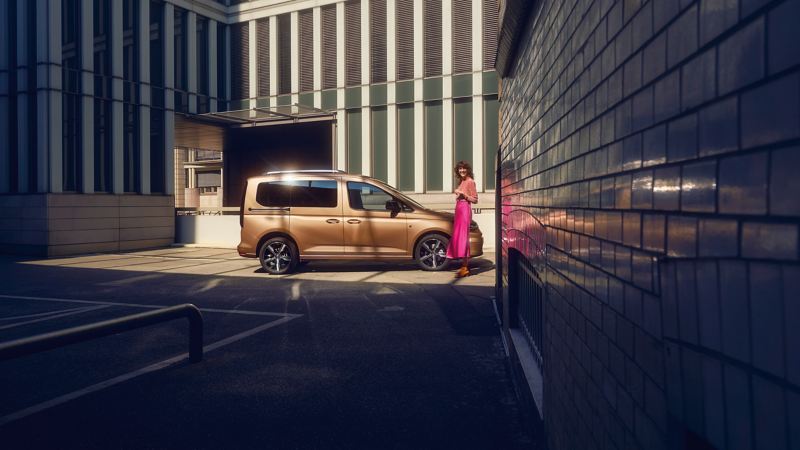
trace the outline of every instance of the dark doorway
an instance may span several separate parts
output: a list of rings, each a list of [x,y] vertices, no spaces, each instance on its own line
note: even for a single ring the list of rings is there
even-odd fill
[[[262,175],[270,171],[309,169],[333,169],[333,120],[325,120],[303,123],[234,128],[229,128],[225,135],[224,182],[224,206],[239,206],[243,188],[247,178]]]

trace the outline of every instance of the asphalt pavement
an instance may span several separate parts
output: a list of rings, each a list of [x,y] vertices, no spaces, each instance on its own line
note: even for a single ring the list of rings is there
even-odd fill
[[[320,262],[303,265],[296,274],[275,277],[262,272],[256,260],[240,258],[232,249],[178,248],[53,259],[0,258],[0,342],[184,303],[193,303],[203,311],[205,356],[200,364],[187,362],[188,328],[184,320],[173,321],[0,363],[0,449],[530,449],[535,445],[514,394],[493,305],[494,264],[490,258],[473,259],[474,276],[456,280],[451,272],[431,273],[419,271],[414,264]]]

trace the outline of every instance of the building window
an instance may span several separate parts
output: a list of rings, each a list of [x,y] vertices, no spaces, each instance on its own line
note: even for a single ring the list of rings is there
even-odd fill
[[[79,0],[62,0],[62,90],[62,190],[67,192],[78,191],[81,184],[81,145],[80,134],[81,130],[80,73],[80,4]]]
[[[150,19],[150,63],[152,91],[152,106],[150,112],[150,137],[149,141],[150,151],[150,193],[161,193],[165,192],[164,114],[164,106],[165,101],[164,84],[164,67],[165,63],[164,56],[163,21],[164,15],[164,2],[159,0],[151,0]]]
[[[187,52],[187,33],[188,12],[181,8],[175,6],[174,13],[174,77],[175,99],[175,111],[188,112],[188,74],[187,67],[188,63]]]
[[[336,5],[326,5],[321,8],[321,24],[322,28],[321,32],[322,62],[322,89],[331,89],[337,87],[337,63],[338,59],[337,54],[336,17]]]
[[[313,81],[313,62],[314,58],[313,49],[313,42],[315,32],[313,28],[313,11],[309,9],[298,12],[298,40],[299,80],[299,92],[306,92],[314,90]]]
[[[426,0],[424,3],[424,77],[440,76],[442,73],[442,5],[441,0]]]
[[[472,68],[472,0],[453,0],[452,11],[452,47],[453,51],[452,60],[452,65],[453,73],[471,72]]]
[[[249,22],[245,22],[235,24],[231,26],[231,100],[237,100],[249,98]]]
[[[112,158],[111,105],[112,101],[111,88],[112,77],[111,70],[110,43],[110,10],[112,5],[110,0],[94,0],[94,142],[94,192],[111,192],[113,187],[112,176]]]
[[[387,57],[386,38],[386,0],[372,0],[370,3],[370,51],[371,83],[381,83],[386,82],[387,78],[386,55]]]
[[[196,23],[196,54],[197,76],[197,94],[201,97],[206,97],[203,103],[208,104],[207,97],[209,94],[209,19],[198,16]],[[202,102],[198,98],[198,112],[208,112],[207,105],[205,110],[200,110],[199,105]]]
[[[361,32],[360,28],[361,22],[360,14],[361,10],[361,5],[359,0],[348,0],[345,4],[345,78],[346,86],[356,86],[361,84]]]
[[[497,45],[498,27],[498,0],[482,0],[483,10],[483,70],[494,70]]]
[[[289,13],[277,16],[277,42],[278,86],[278,94],[287,94],[291,92],[291,40],[290,17]]]
[[[270,95],[270,43],[269,39],[270,29],[270,18],[263,18],[256,21],[256,28],[257,36],[256,40],[257,50],[257,58],[258,96],[265,97]]]
[[[397,80],[405,80],[414,78],[414,0],[396,0],[396,41]]]
[[[228,84],[227,69],[229,65],[227,61],[228,47],[226,44],[226,32],[227,26],[221,23],[217,24],[217,40],[216,44],[217,48],[217,96],[218,100],[217,107],[218,112],[227,110],[228,90],[227,92]]]

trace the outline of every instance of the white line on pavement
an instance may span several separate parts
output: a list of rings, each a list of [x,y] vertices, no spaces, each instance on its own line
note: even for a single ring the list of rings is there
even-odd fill
[[[2,317],[1,316],[0,321],[18,320],[36,317],[40,317],[52,315],[77,310],[83,309],[86,307],[78,307],[76,308],[72,308],[57,310],[43,312],[39,313],[23,315],[18,316]]]
[[[2,326],[0,326],[0,330],[3,330],[13,328],[24,325],[46,321],[64,317],[83,313],[101,309],[107,308],[111,305],[100,305],[98,306],[81,308],[76,310],[71,311],[31,320],[27,321],[14,323]]]
[[[154,372],[172,365],[189,357],[187,352],[174,357],[104,381],[70,393],[40,403],[7,415],[0,418],[0,427],[8,423],[51,408],[81,397],[121,383],[146,374]],[[237,334],[208,345],[204,347],[204,352],[209,352],[282,324],[299,317],[299,315],[293,315],[289,317],[285,317]]]

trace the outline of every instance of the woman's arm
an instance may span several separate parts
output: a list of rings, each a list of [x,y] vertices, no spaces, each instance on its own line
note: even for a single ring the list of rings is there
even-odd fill
[[[466,179],[465,182],[464,190],[463,194],[466,200],[471,203],[477,203],[478,197],[475,181],[471,179]]]

